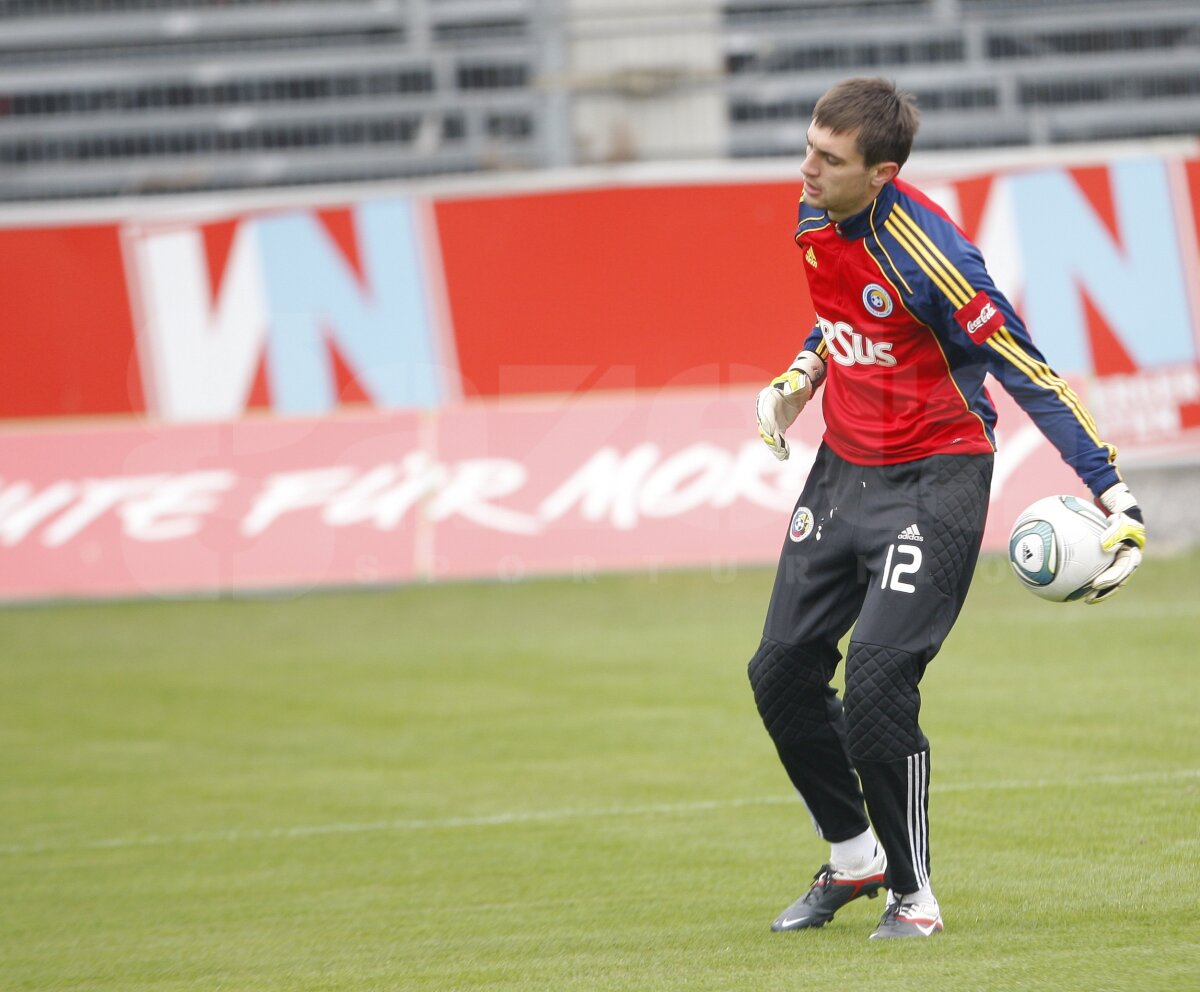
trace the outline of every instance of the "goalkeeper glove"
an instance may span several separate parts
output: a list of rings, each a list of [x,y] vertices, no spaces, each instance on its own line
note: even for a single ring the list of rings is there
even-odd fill
[[[824,362],[814,353],[802,352],[787,372],[776,378],[766,387],[759,392],[756,403],[756,413],[760,437],[778,460],[786,460],[791,453],[784,435],[812,396],[824,375]]]
[[[1083,599],[1087,604],[1101,603],[1117,592],[1140,565],[1145,544],[1145,528],[1141,508],[1125,483],[1117,483],[1103,492],[1096,501],[1109,514],[1108,525],[1100,538],[1102,547],[1106,550],[1116,549],[1116,555],[1112,563],[1093,580],[1091,590]]]

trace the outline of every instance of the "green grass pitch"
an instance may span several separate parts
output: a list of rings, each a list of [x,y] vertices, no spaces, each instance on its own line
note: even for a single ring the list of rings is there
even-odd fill
[[[716,570],[247,599],[23,607],[0,610],[0,990],[146,990],[547,990],[1068,990],[1148,992],[1194,988],[1200,968],[1200,555],[1149,559],[1128,589],[1103,607],[1046,605],[1019,589],[1002,559],[985,558],[963,616],[924,684],[923,724],[933,743],[932,855],[947,931],[934,941],[867,942],[884,900],[854,902],[822,931],[772,935],[770,920],[805,888],[826,852],[788,786],[752,704],[744,667],[758,640],[771,579],[769,570]]]

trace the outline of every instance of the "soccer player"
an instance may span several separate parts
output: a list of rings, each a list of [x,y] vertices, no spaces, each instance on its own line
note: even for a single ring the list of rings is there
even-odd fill
[[[898,178],[919,124],[915,99],[882,79],[852,78],[835,85],[817,102],[808,135],[796,240],[817,318],[792,366],[759,393],[756,416],[762,439],[780,460],[790,454],[784,433],[821,386],[826,430],[785,539],[760,644],[748,666],[755,701],[783,765],[831,852],[807,892],[774,921],[777,932],[823,926],[849,901],[889,889],[885,912],[870,938],[928,937],[944,928],[931,883],[928,822],[929,744],[919,725],[920,679],[960,613],[978,556],[989,500],[996,415],[983,381],[988,372],[1013,396],[1098,500],[1110,520],[1101,543],[1117,550],[1113,563],[1095,579],[1085,600],[1099,604],[1116,592],[1140,564],[1145,535],[1142,511],[1115,466],[1115,449],[1100,439],[1092,417],[1074,392],[1047,364],[1007,299],[994,285],[978,249],[936,204]],[[846,656],[844,707],[830,683],[840,658],[839,640],[854,625]]]

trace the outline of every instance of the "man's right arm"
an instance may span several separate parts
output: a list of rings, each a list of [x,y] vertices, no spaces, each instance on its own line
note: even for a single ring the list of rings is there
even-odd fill
[[[825,360],[817,351],[825,348],[818,329],[814,329],[805,343],[806,347],[796,357],[789,369],[761,390],[756,401],[756,415],[760,437],[778,460],[786,460],[791,452],[784,435],[825,378]]]

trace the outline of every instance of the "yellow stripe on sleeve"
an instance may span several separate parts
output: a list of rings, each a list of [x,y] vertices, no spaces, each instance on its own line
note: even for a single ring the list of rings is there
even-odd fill
[[[968,300],[976,296],[976,291],[960,271],[945,255],[928,234],[917,225],[910,215],[897,205],[893,210],[899,224],[911,232],[912,234],[941,267],[950,279],[955,282],[966,295]]]
[[[1044,363],[1034,359],[1024,351],[1007,326],[1000,329],[995,336],[998,340],[994,346],[1014,364],[1021,368],[1032,379],[1045,387],[1058,393],[1076,409],[1078,418],[1093,430],[1097,430],[1094,420],[1065,380],[1058,376]]]
[[[911,287],[895,263],[879,235],[878,229],[876,228],[874,214],[876,213],[873,206],[870,216],[871,227],[875,242],[879,247],[891,268],[910,296],[914,295]]]
[[[920,246],[916,243],[889,217],[884,226],[897,240],[929,278],[937,285],[952,304],[956,311],[969,302],[969,296],[964,299],[956,287],[952,285],[931,256],[921,250]]]
[[[1023,351],[1007,327],[1003,327],[988,339],[987,344],[997,351],[1013,365],[1022,371],[1035,383],[1045,389],[1056,394],[1062,403],[1070,410],[1093,443],[1107,450],[1111,458],[1115,456],[1115,449],[1100,438],[1096,423],[1078,397],[1066,382],[1054,374],[1045,363],[1036,361]]]
[[[895,205],[884,226],[890,232],[958,310],[974,299],[977,291],[930,237],[900,206]],[[986,343],[1040,387],[1054,393],[1075,418],[1092,442],[1108,452],[1110,462],[1115,459],[1116,449],[1102,440],[1096,423],[1075,392],[1043,362],[1035,359],[1026,352],[1007,326],[1003,326],[986,339]]]

